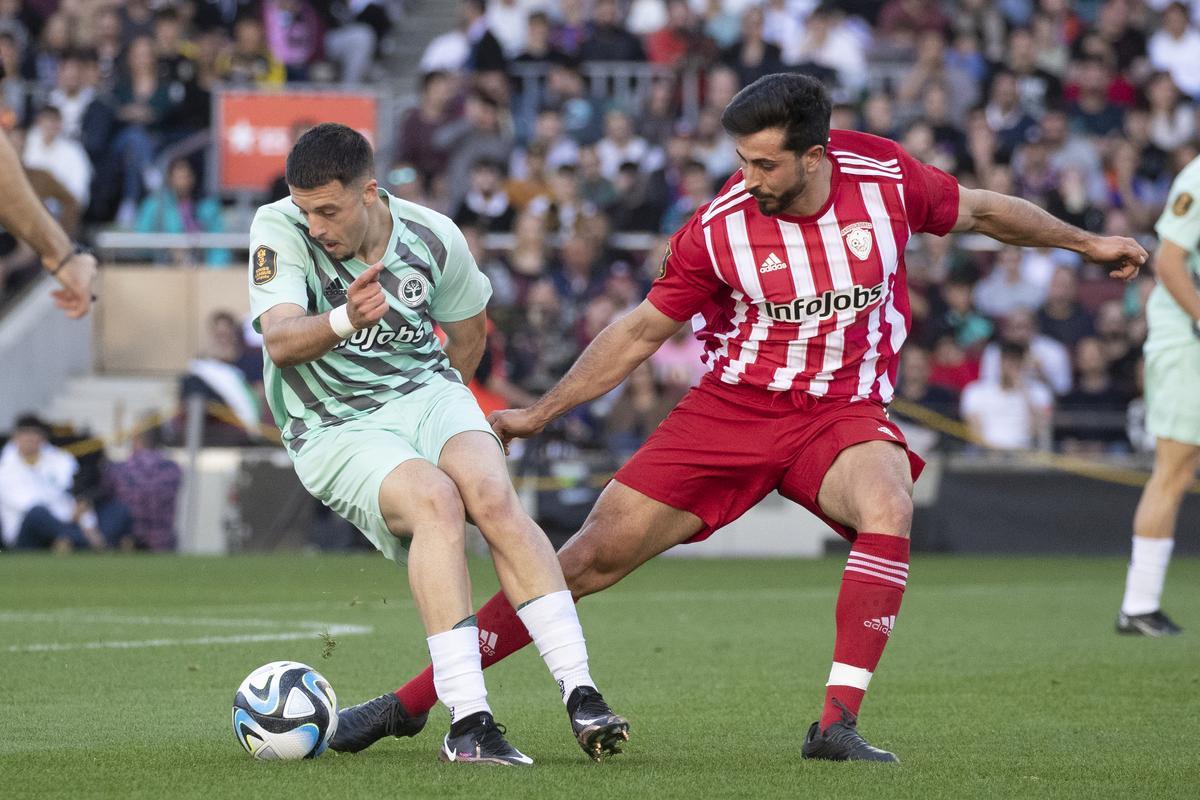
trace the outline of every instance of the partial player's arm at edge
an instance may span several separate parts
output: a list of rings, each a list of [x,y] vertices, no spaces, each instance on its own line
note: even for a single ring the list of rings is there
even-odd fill
[[[588,346],[567,373],[551,390],[528,409],[495,413],[490,418],[499,435],[507,442],[511,438],[533,435],[557,418],[574,408],[607,393],[620,383],[677,331],[683,323],[666,316],[647,299],[630,313],[607,326]]]
[[[480,362],[485,349],[487,329],[486,312],[482,311],[467,319],[451,322],[438,322],[448,338],[444,349],[450,361],[451,366],[459,372],[464,383],[468,383],[472,380]]]
[[[1008,244],[1031,247],[1053,247],[1077,252],[1086,259],[1109,267],[1111,277],[1129,280],[1135,278],[1148,256],[1145,250],[1130,237],[1098,236],[1064,222],[1026,200],[986,190],[960,188],[958,218],[951,232],[977,232]]]
[[[302,307],[289,303],[280,303],[267,310],[260,316],[260,324],[267,353],[273,363],[280,368],[296,366],[320,358],[342,341],[342,337],[335,333],[330,322],[330,312],[310,316]]]
[[[1183,310],[1191,316],[1194,321],[1200,321],[1200,296],[1187,267],[1188,251],[1169,239],[1162,238],[1154,259],[1154,272],[1158,279]]]

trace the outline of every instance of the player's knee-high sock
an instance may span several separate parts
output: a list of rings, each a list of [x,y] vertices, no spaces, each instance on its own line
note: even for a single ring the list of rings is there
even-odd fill
[[[909,540],[902,537],[872,533],[859,533],[847,561],[836,608],[836,643],[820,725],[822,730],[842,717],[842,707],[857,716],[871,676],[880,659],[896,620],[907,580],[909,557]]]
[[[517,611],[560,689],[564,703],[577,686],[595,686],[588,671],[588,655],[582,630],[570,591],[564,590],[539,597],[521,606]]]
[[[437,695],[450,711],[452,723],[468,715],[483,711],[489,712],[478,646],[479,631],[475,625],[462,625],[451,630],[428,637],[427,641],[432,661],[433,679]]]
[[[531,643],[529,632],[502,592],[499,592],[478,610],[476,615],[481,665],[485,669]],[[437,702],[438,697],[435,689],[433,667],[431,666],[394,692],[408,712],[415,715],[428,712]]]
[[[1174,538],[1153,538],[1134,535],[1132,542],[1132,552],[1127,575],[1126,588],[1121,610],[1127,616],[1146,614],[1159,610],[1167,568],[1172,554]]]

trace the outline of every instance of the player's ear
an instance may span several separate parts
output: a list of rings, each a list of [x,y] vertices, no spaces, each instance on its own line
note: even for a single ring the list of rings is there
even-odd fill
[[[824,158],[826,149],[824,145],[813,145],[800,156],[805,172],[812,172],[817,169]]]
[[[373,203],[379,201],[378,190],[378,181],[373,177],[368,177],[364,184],[362,191],[362,198],[364,205],[369,206]]]

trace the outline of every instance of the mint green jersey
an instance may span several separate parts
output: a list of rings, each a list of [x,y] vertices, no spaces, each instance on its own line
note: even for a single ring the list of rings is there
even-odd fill
[[[1154,228],[1160,239],[1170,241],[1188,252],[1187,267],[1195,285],[1200,288],[1200,158],[1195,158],[1179,173],[1172,184],[1165,208]],[[1153,290],[1147,303],[1147,318],[1150,331],[1144,348],[1147,354],[1169,347],[1196,344],[1196,338],[1192,330],[1192,318],[1178,304],[1160,282]]]
[[[391,400],[415,392],[435,380],[461,382],[433,331],[433,322],[453,322],[470,318],[483,310],[492,292],[489,281],[476,265],[462,232],[444,215],[380,191],[380,197],[391,209],[392,231],[379,278],[390,308],[379,324],[356,333],[317,360],[291,367],[277,367],[264,352],[264,375],[269,406],[291,452],[299,453],[309,432],[338,425],[376,410]],[[346,288],[369,266],[356,258],[337,262],[310,236],[304,218],[289,197],[259,208],[251,225],[249,285],[251,312],[256,330],[265,311],[281,303],[295,304],[315,315],[346,303]]]

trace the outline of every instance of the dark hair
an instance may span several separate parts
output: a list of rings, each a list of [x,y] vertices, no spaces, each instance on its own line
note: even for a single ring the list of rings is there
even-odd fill
[[[50,432],[50,426],[34,413],[24,413],[16,418],[13,427],[13,431],[25,429],[37,429],[44,437],[49,438]]]
[[[831,113],[831,98],[823,83],[807,75],[777,73],[763,76],[738,92],[721,114],[721,123],[727,133],[735,137],[747,136],[769,128],[781,128],[785,131],[784,148],[798,154],[816,145],[827,146]]]
[[[314,189],[334,181],[349,185],[373,173],[373,153],[370,145],[362,135],[347,126],[335,123],[321,123],[305,132],[296,142],[286,160],[285,179],[289,186],[301,189]]]
[[[1015,358],[1023,361],[1028,352],[1027,346],[1018,342],[1006,341],[1001,341],[999,349],[1001,357]]]

